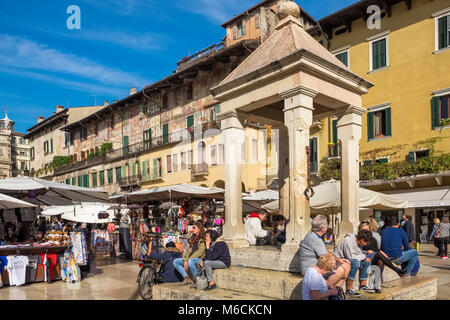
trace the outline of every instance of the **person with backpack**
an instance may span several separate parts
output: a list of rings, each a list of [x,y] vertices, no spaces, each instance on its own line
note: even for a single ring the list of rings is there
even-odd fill
[[[307,269],[302,282],[302,300],[327,300],[333,296],[337,296],[339,292],[339,289],[335,287],[329,288],[325,279],[324,276],[332,271],[337,269],[336,260],[332,253],[327,253],[319,257],[317,264],[312,266]]]
[[[172,241],[166,244],[164,252],[162,253],[151,252],[149,257],[155,260],[162,261],[164,270],[162,276],[164,283],[171,283],[180,282],[184,279],[179,272],[175,268],[173,264],[174,260],[182,257],[181,253],[176,247],[175,243]]]

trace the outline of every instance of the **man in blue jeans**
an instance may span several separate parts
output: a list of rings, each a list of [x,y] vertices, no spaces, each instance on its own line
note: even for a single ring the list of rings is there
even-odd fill
[[[400,265],[407,262],[406,269],[406,273],[401,276],[407,278],[411,276],[411,273],[418,259],[418,254],[417,250],[411,249],[409,246],[407,235],[405,231],[401,227],[399,219],[397,217],[393,217],[390,221],[390,227],[385,229],[382,235],[381,246],[381,250],[387,254],[389,259],[393,260],[393,263]]]
[[[367,258],[365,253],[363,253],[362,248],[372,242],[373,240],[372,232],[368,230],[360,230],[357,234],[351,233],[352,234],[347,234],[334,251],[334,255],[340,258],[346,259],[350,261],[351,267],[347,282],[347,291],[345,293],[353,297],[360,297],[361,295],[353,289],[353,284],[359,269],[360,283],[360,290],[367,291],[373,291],[367,287],[367,280],[369,276],[369,268],[371,264],[370,258]],[[374,251],[368,251],[369,255]]]

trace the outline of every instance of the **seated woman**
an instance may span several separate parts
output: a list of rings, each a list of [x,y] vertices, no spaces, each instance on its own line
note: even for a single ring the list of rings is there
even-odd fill
[[[188,241],[190,247],[184,251],[182,258],[175,259],[173,262],[175,269],[182,275],[184,279],[181,285],[185,285],[192,284],[192,287],[195,287],[195,279],[197,275],[197,265],[201,262],[203,257],[205,256],[206,250],[205,238],[206,234],[202,222],[198,222],[194,224],[193,234]],[[187,272],[189,269],[193,277],[192,279],[188,276]]]
[[[359,225],[358,230],[367,230],[372,231],[372,234],[375,241],[373,241],[363,248],[368,253],[367,257],[371,259],[371,265],[378,265],[382,274],[385,265],[394,271],[400,276],[406,272],[395,266],[384,252],[380,250],[381,244],[381,235],[375,230],[378,230],[378,226],[376,220],[372,218],[367,219],[369,220],[363,222]]]
[[[224,237],[219,237],[219,235],[216,231],[212,230],[208,230],[206,234],[206,255],[200,265],[205,268],[208,285],[204,290],[211,290],[217,288],[213,278],[213,269],[219,269],[228,268],[231,264],[231,258],[228,246],[224,241]]]
[[[286,218],[282,215],[278,215],[274,217],[275,226],[274,235],[273,239],[275,243],[284,244],[286,241],[286,226],[287,222]]]
[[[174,260],[183,256],[176,248],[174,241],[167,244],[164,252],[160,254],[158,253],[151,252],[149,256],[151,259],[162,261],[164,270],[162,277],[164,283],[171,283],[178,282],[182,281],[182,277],[179,272],[175,270],[173,263]]]
[[[302,281],[302,300],[328,300],[328,297],[332,296],[336,296],[338,293],[338,289],[334,288],[329,288],[325,279],[324,276],[337,268],[335,258],[332,253],[328,253],[320,256],[316,265],[308,268],[306,272]]]

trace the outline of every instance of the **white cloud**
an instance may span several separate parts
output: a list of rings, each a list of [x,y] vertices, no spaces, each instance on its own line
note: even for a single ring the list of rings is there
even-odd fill
[[[87,58],[70,53],[65,53],[36,42],[21,37],[4,34],[0,34],[0,65],[19,70],[39,70],[48,73],[55,73],[83,78],[105,85],[120,86],[128,87],[135,86],[142,87],[149,83],[149,81],[139,76],[100,64]]]
[[[202,15],[211,20],[217,23],[221,24],[233,18],[233,16],[241,13],[245,10],[253,6],[257,3],[253,0],[190,0],[188,5],[183,1],[175,1],[171,0],[174,5],[183,10],[189,11],[193,13]]]

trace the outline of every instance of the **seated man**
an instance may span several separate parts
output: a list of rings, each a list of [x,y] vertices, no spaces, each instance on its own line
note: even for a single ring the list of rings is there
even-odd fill
[[[155,260],[158,260],[163,262],[162,268],[164,268],[163,275],[162,275],[164,283],[168,283],[181,282],[183,278],[178,271],[175,270],[173,263],[174,260],[183,257],[176,247],[174,242],[169,242],[166,246],[165,250],[162,254],[151,252],[149,257]]]
[[[311,231],[308,233],[300,244],[300,250],[299,254],[300,258],[300,266],[302,275],[304,276],[308,268],[317,265],[319,257],[328,253],[328,251],[322,237],[328,229],[328,225],[327,218],[321,214],[313,218]],[[350,271],[350,263],[348,260],[339,258],[335,256],[334,257],[336,261],[337,269],[323,276],[327,282],[328,288],[338,287],[342,287]]]
[[[282,244],[286,242],[286,226],[288,222],[284,216],[282,215],[276,215],[274,219],[275,225],[275,229],[274,231],[275,233],[273,241]]]
[[[360,290],[371,291],[367,286],[368,273],[371,263],[371,261],[361,249],[373,241],[372,231],[366,230],[360,230],[357,234],[351,233],[352,234],[347,234],[335,250],[334,253],[337,257],[344,258],[350,260],[351,268],[347,284],[347,294],[356,297],[360,297],[360,294],[353,289],[353,283],[359,268],[360,270]],[[368,254],[372,254],[374,252],[369,249]]]
[[[267,231],[262,228],[262,222],[266,220],[268,216],[268,212],[263,210],[258,213],[252,213],[249,218],[245,222],[246,238],[250,245],[265,245],[270,243],[272,238],[271,234],[273,231]]]
[[[393,217],[390,221],[390,226],[385,229],[382,235],[381,242],[381,250],[387,254],[388,256],[395,264],[400,265],[407,262],[406,268],[406,272],[401,276],[407,278],[411,276],[411,273],[418,259],[418,254],[417,250],[411,249],[409,246],[407,235],[405,231],[401,228],[399,219],[397,217]]]

